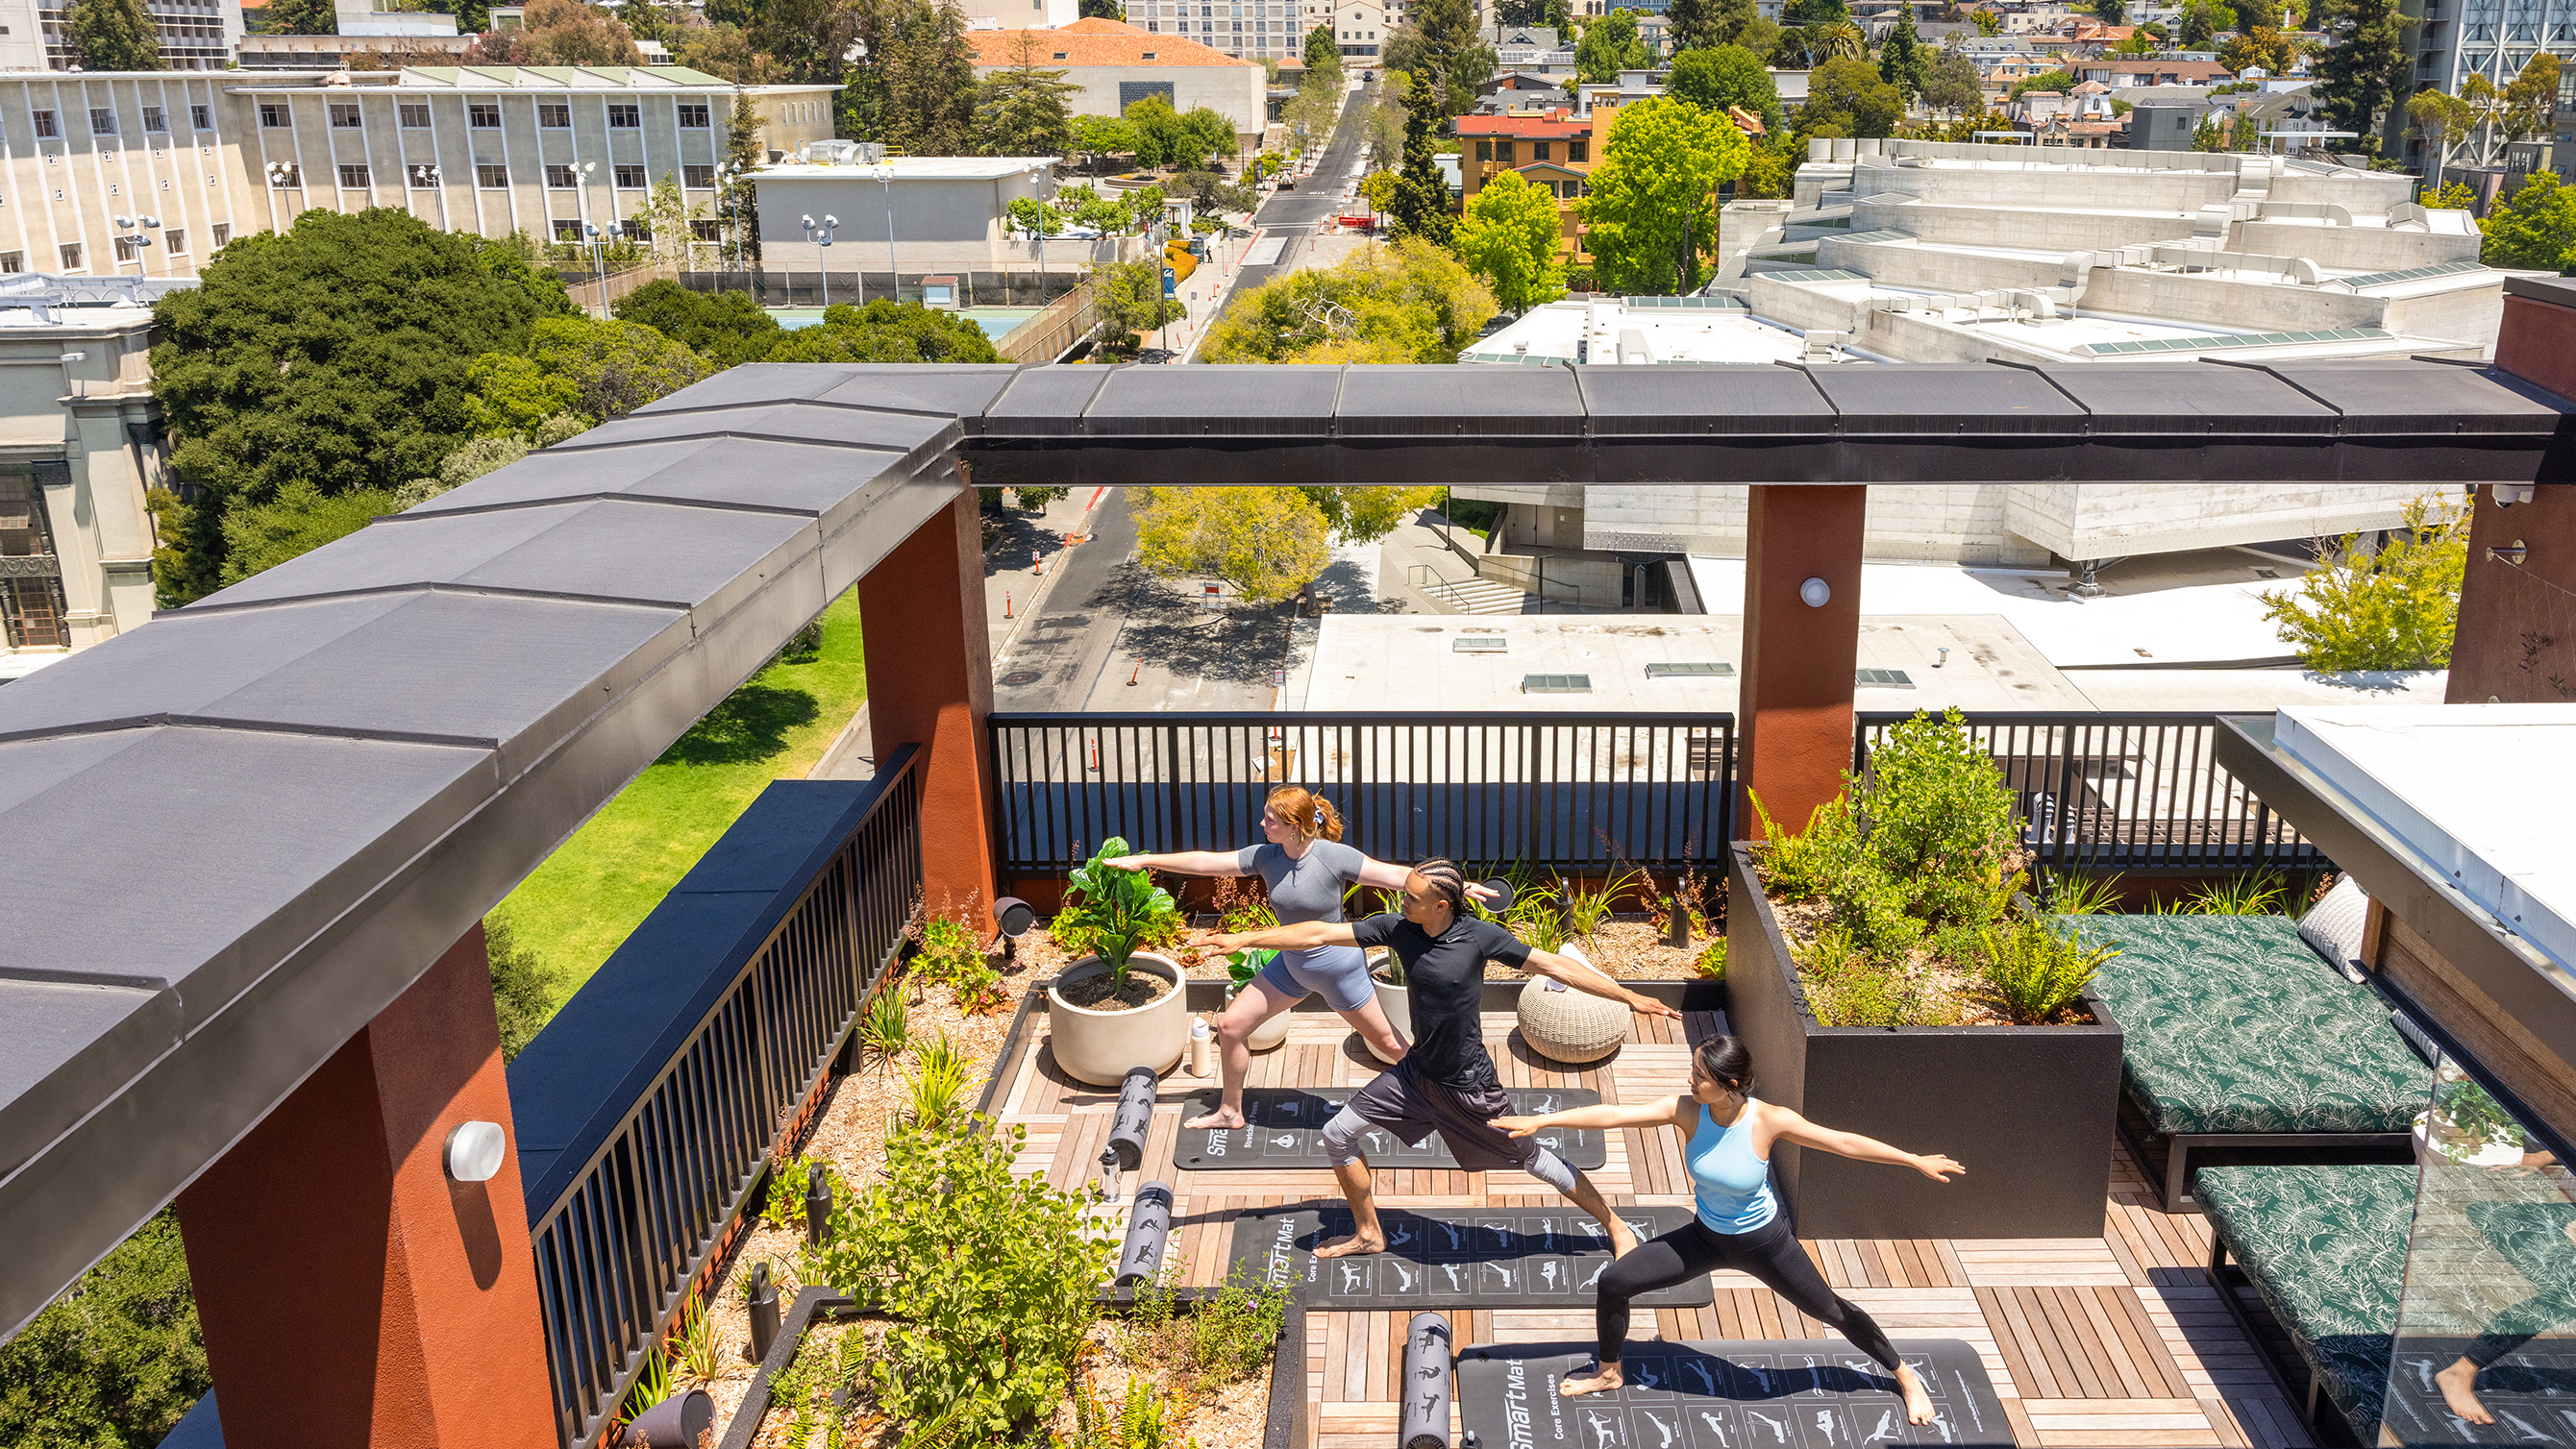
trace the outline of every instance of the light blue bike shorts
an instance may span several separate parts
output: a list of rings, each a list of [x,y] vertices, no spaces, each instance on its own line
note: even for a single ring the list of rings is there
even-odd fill
[[[1357,946],[1325,946],[1302,950],[1280,950],[1257,977],[1273,991],[1295,1000],[1318,992],[1335,1011],[1352,1011],[1374,999],[1374,986],[1367,968],[1365,955]]]

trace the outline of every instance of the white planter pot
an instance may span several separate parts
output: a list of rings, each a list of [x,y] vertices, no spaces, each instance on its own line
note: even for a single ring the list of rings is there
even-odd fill
[[[1187,1049],[1189,1024],[1182,970],[1174,961],[1142,951],[1130,957],[1129,971],[1145,970],[1169,980],[1174,989],[1145,1006],[1110,1010],[1077,1007],[1064,1000],[1060,986],[1109,973],[1107,962],[1091,957],[1066,969],[1049,989],[1049,1034],[1058,1066],[1074,1079],[1096,1086],[1117,1087],[1130,1069],[1142,1065],[1161,1075],[1175,1065]]]
[[[1407,988],[1391,985],[1377,976],[1378,967],[1388,958],[1385,951],[1374,951],[1367,957],[1377,1003],[1397,1035],[1409,1043],[1413,1040]],[[1393,1061],[1363,1038],[1372,1056],[1391,1065]]]

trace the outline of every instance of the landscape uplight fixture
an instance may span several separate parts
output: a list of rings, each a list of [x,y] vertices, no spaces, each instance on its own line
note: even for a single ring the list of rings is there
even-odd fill
[[[2495,507],[2504,508],[2531,502],[2537,485],[2528,483],[2514,484],[2499,483],[2491,485],[2491,497]]]

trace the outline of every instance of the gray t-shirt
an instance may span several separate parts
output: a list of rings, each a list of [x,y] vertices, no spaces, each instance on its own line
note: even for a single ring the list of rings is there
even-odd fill
[[[1238,854],[1238,867],[1264,879],[1271,908],[1284,925],[1318,920],[1332,922],[1343,920],[1341,907],[1345,886],[1358,879],[1367,857],[1355,848],[1339,842],[1320,839],[1311,842],[1302,857],[1292,859],[1283,846],[1269,843],[1243,848]]]

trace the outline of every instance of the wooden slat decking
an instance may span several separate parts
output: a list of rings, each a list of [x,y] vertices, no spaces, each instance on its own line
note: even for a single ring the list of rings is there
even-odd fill
[[[2200,1273],[2210,1239],[2199,1216],[2167,1215],[2124,1152],[2114,1152],[2100,1237],[2044,1240],[1813,1240],[1805,1246],[1831,1285],[1871,1313],[1892,1337],[1955,1337],[1977,1348],[2023,1444],[2038,1446],[2223,1446],[2227,1449],[2299,1449],[2314,1442],[2267,1367]],[[1394,1394],[1406,1313],[1313,1311],[1308,1314],[1307,1449],[1390,1449],[1396,1429]],[[1142,1173],[1121,1185],[1158,1178],[1175,1184],[1174,1249],[1192,1286],[1222,1281],[1234,1217],[1249,1208],[1338,1199],[1328,1171],[1176,1173],[1172,1146],[1185,1103],[1208,1083],[1179,1072],[1165,1079]],[[1116,1094],[1069,1081],[1043,1046],[1026,1054],[1001,1096],[1003,1120],[1028,1132],[1020,1169],[1072,1187],[1094,1178]],[[1509,1015],[1487,1014],[1486,1039],[1507,1085],[1589,1087],[1613,1102],[1672,1094],[1687,1080],[1688,1041],[1713,1025],[1706,1019],[1639,1021],[1634,1039],[1611,1061],[1576,1071],[1534,1057],[1514,1039]],[[1712,1306],[1639,1313],[1631,1332],[1671,1339],[1766,1339],[1832,1336],[1751,1278],[1719,1274]],[[1360,1085],[1381,1069],[1336,1016],[1301,1013],[1282,1048],[1253,1057],[1251,1086]],[[1381,1205],[1423,1207],[1556,1205],[1561,1199],[1519,1174],[1420,1170],[1375,1173]],[[1605,1168],[1591,1176],[1613,1203],[1688,1203],[1690,1196],[1674,1134],[1657,1130],[1610,1133]],[[1453,1313],[1461,1343],[1587,1340],[1592,1317],[1583,1311],[1479,1309]]]

